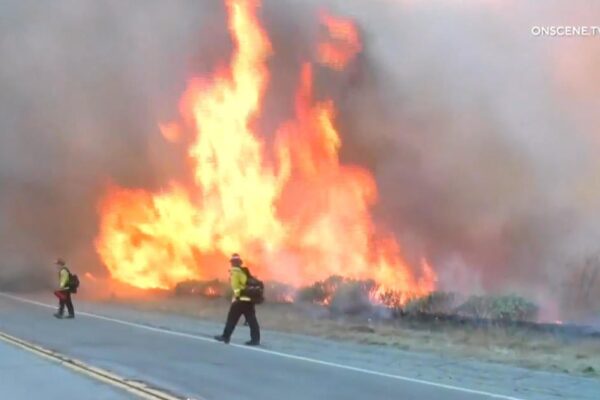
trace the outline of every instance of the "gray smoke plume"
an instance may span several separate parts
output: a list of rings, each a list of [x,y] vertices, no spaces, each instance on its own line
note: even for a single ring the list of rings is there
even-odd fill
[[[491,1],[435,2],[367,0],[344,1],[266,0],[261,14],[274,43],[273,75],[261,124],[268,133],[290,114],[300,63],[311,57],[319,30],[316,10],[325,6],[337,14],[355,18],[363,36],[365,50],[350,70],[338,75],[321,69],[317,74],[319,95],[333,96],[338,101],[343,160],[367,166],[374,173],[380,189],[377,218],[396,233],[411,261],[427,254],[440,276],[440,287],[468,292],[495,291],[527,293],[552,306],[561,302],[565,286],[589,257],[600,249],[600,185],[596,179],[600,166],[595,156],[599,143],[597,110],[600,102],[600,37],[539,37],[530,33],[533,26],[564,25],[593,25],[600,15],[600,6],[590,1]],[[222,2],[146,1],[143,5],[113,0],[94,2],[64,0],[47,3],[14,0],[0,4],[0,234],[0,287],[28,286],[22,282],[48,283],[51,259],[61,255],[84,270],[100,274],[104,271],[93,251],[93,239],[97,230],[96,203],[109,180],[125,186],[155,189],[184,174],[183,148],[163,143],[156,123],[176,118],[178,99],[189,77],[208,74],[217,64],[226,62],[231,48]]]
[[[355,89],[344,94],[345,120],[349,157],[360,157],[375,171],[381,192],[380,215],[404,240],[408,251],[429,255],[440,274],[441,286],[451,290],[476,291],[514,291],[535,297],[552,310],[567,293],[569,280],[579,273],[587,257],[599,251],[600,226],[597,151],[598,145],[597,120],[600,37],[542,37],[531,34],[533,26],[568,25],[592,27],[600,14],[600,6],[592,1],[552,2],[418,2],[374,2],[338,2],[339,8],[354,14],[366,34],[366,60],[370,74]]]
[[[66,0],[49,2],[19,1],[3,1],[0,5],[0,189],[0,256],[0,287],[34,287],[48,284],[53,277],[51,265],[56,256],[65,257],[78,271],[105,272],[94,255],[93,240],[97,230],[96,204],[107,182],[151,188],[162,185],[181,168],[176,148],[164,146],[156,123],[176,116],[178,99],[190,74],[210,72],[214,38],[222,43],[219,55],[228,48],[227,32],[223,29],[224,7],[218,3],[203,5],[199,11],[189,2],[150,1],[137,5],[115,1],[89,2]],[[206,60],[196,58],[200,53]]]

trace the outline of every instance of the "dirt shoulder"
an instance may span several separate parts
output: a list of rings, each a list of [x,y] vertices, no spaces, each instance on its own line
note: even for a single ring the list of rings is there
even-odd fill
[[[264,304],[258,307],[258,316],[262,328],[275,331],[308,335],[334,340],[382,346],[388,346],[399,349],[417,351],[507,364],[534,369],[573,374],[600,379],[600,337],[583,338],[567,337],[550,333],[540,333],[513,327],[489,327],[457,326],[444,322],[416,323],[405,321],[375,321],[364,318],[333,318],[327,309],[319,306],[287,304]],[[139,310],[160,312],[197,318],[217,322],[223,322],[230,304],[222,299],[209,299],[193,297],[155,296],[151,298],[138,299],[112,298],[102,302],[128,306]]]

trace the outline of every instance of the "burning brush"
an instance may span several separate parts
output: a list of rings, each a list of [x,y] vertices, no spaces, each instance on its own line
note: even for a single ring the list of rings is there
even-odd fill
[[[181,100],[182,123],[160,125],[163,136],[175,143],[184,134],[191,134],[188,150],[190,183],[175,182],[157,193],[111,185],[99,203],[100,229],[96,241],[96,249],[113,278],[143,288],[171,288],[183,281],[204,281],[225,276],[224,255],[239,252],[246,253],[256,275],[267,281],[275,281],[298,287],[335,275],[348,279],[369,281],[369,296],[372,301],[405,302],[408,295],[427,294],[435,288],[436,276],[427,261],[412,267],[404,258],[399,244],[393,235],[373,222],[370,210],[377,200],[377,186],[370,172],[358,166],[341,164],[339,157],[341,139],[335,123],[336,108],[332,99],[315,100],[313,93],[315,67],[308,57],[300,69],[294,117],[280,126],[274,134],[274,140],[267,142],[263,133],[256,130],[254,122],[263,111],[263,101],[270,79],[268,60],[274,53],[269,36],[256,16],[260,2],[249,0],[225,0],[229,16],[228,25],[235,46],[228,68],[218,70],[210,77],[192,79]],[[326,33],[316,52],[320,64],[335,70],[343,70],[362,49],[358,30],[352,20],[321,13],[321,20]],[[177,287],[184,291],[194,290],[217,296],[224,294],[219,285],[191,284]],[[330,286],[340,284],[336,279],[323,282],[321,303],[332,302]]]

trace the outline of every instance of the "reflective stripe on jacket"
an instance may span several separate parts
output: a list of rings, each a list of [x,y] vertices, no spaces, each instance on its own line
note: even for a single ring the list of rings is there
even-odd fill
[[[233,292],[233,300],[238,299],[242,301],[252,301],[249,297],[245,296],[241,296],[242,289],[245,289],[247,281],[247,276],[244,272],[240,267],[232,266],[230,269],[230,275],[231,285]]]

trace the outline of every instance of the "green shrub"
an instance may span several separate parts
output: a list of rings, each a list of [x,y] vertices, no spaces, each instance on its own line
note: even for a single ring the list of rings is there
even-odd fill
[[[303,287],[298,290],[295,295],[295,301],[299,302],[312,303],[320,303],[324,302],[327,297],[327,293],[325,292],[324,287],[316,283],[309,286]]]
[[[330,310],[335,314],[348,314],[352,315],[370,311],[372,308],[372,304],[369,295],[370,291],[374,288],[375,284],[374,282],[369,280],[365,281],[351,280],[346,280],[339,285],[334,292],[329,305]]]
[[[514,295],[506,295],[502,296],[472,296],[464,303],[456,309],[456,313],[462,315],[470,317],[514,321],[531,321],[536,319],[539,307],[533,303],[522,297]]]
[[[334,275],[322,281],[318,281],[309,286],[303,287],[296,292],[295,301],[313,303],[323,303],[331,299],[334,293],[345,280],[343,277]]]
[[[436,291],[424,296],[412,299],[402,308],[409,314],[450,314],[454,309],[458,297],[455,293]]]

